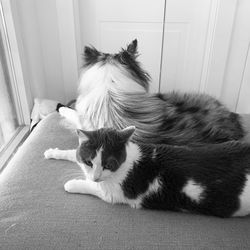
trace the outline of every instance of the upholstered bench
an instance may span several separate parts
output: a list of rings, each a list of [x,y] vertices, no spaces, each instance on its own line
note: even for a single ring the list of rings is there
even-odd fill
[[[226,219],[189,214],[164,211],[136,210],[124,205],[111,205],[91,196],[65,193],[63,186],[66,181],[76,176],[80,172],[77,165],[66,161],[54,160],[46,160],[43,154],[46,149],[56,147],[63,149],[75,148],[78,142],[75,134],[66,128],[58,113],[53,113],[40,122],[17,152],[0,176],[0,249],[111,249],[246,249],[250,249],[250,217]]]

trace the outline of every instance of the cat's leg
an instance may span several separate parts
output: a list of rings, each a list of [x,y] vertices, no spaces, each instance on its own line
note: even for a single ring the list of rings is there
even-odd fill
[[[66,107],[63,107],[59,108],[59,111],[60,115],[67,119],[68,121],[72,123],[79,129],[81,129],[81,126],[78,114],[76,111],[70,108]]]
[[[57,148],[52,149],[52,147],[44,152],[44,157],[47,159],[55,159],[66,160],[74,162],[76,162],[76,151],[75,149],[71,150],[61,150]]]
[[[75,193],[88,194],[96,196],[102,199],[103,199],[103,192],[99,182],[96,182],[88,180],[76,179],[72,179],[65,183],[64,187],[65,191],[69,192],[70,193]]]
[[[88,194],[99,197],[101,199],[109,203],[126,203],[124,198],[123,195],[117,190],[121,187],[119,185],[116,187],[111,188],[104,184],[104,182],[96,182],[89,180],[84,180],[74,179],[65,183],[64,187],[65,191],[69,192],[70,193],[75,193]]]

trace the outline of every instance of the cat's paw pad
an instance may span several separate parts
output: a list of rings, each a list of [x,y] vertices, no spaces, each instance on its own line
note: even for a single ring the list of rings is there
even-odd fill
[[[58,148],[51,148],[49,149],[44,152],[44,157],[47,159],[55,158],[55,155],[58,150]]]
[[[65,191],[72,193],[79,192],[79,183],[83,181],[78,179],[77,179],[73,179],[68,181],[64,184],[64,187]]]

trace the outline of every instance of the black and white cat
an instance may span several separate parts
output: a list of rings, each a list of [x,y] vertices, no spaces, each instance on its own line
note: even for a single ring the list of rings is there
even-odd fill
[[[133,126],[119,131],[114,129],[103,128],[95,131],[88,131],[78,130],[79,140],[79,147],[75,150],[66,150],[50,149],[44,152],[45,158],[64,159],[77,162],[85,173],[86,179],[74,179],[67,182],[64,187],[67,192],[94,195],[109,203],[125,203],[134,208],[143,208],[191,212],[222,217],[244,216],[250,213],[250,144],[238,142],[230,142],[214,145],[207,145],[199,147],[194,147],[146,144],[139,144],[132,142],[131,138],[135,130]]]

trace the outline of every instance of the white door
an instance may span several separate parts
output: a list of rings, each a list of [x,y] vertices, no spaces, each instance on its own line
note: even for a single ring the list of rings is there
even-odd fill
[[[221,89],[223,85],[223,79],[230,42],[233,25],[235,11],[237,7],[237,0],[180,0],[168,0],[166,7],[165,21],[162,57],[162,62],[160,86],[160,91],[163,92],[177,90],[188,92],[205,92],[220,98]]]
[[[245,65],[243,73],[240,91],[238,100],[237,107],[236,111],[239,113],[250,113],[250,44],[249,42],[248,53],[246,59]]]
[[[163,92],[174,90],[189,91],[194,91],[199,90],[203,60],[206,44],[206,36],[208,28],[210,7],[211,1],[209,0],[202,1],[198,0],[168,0],[166,5],[165,24],[164,32],[163,53],[162,63],[161,82],[160,90]]]
[[[86,0],[84,1],[78,1],[79,5],[80,34],[82,47],[86,45],[91,44],[104,51],[111,52],[115,52],[135,38],[137,38],[139,43],[139,51],[141,55],[139,59],[152,76],[151,91],[159,91],[164,92],[174,90],[206,92],[220,98],[223,82],[235,13],[237,6],[237,0],[138,0],[104,0],[100,1],[94,0]]]
[[[145,69],[149,72],[152,77],[151,91],[158,91],[159,87],[159,82],[161,58],[162,37],[164,14],[164,0],[113,0],[104,0],[100,1],[94,0],[86,0],[84,1],[79,1],[79,13],[81,36],[81,41],[82,47],[91,44],[95,46],[99,49],[105,52],[116,52],[136,38],[138,39],[138,49],[140,54],[139,59]]]
[[[228,57],[227,65],[227,69],[225,73],[224,84],[222,91],[221,100],[232,110],[236,111],[240,113],[250,113],[250,14],[250,0],[239,0],[238,3],[237,13],[236,13],[233,32],[231,40],[230,51]]]

